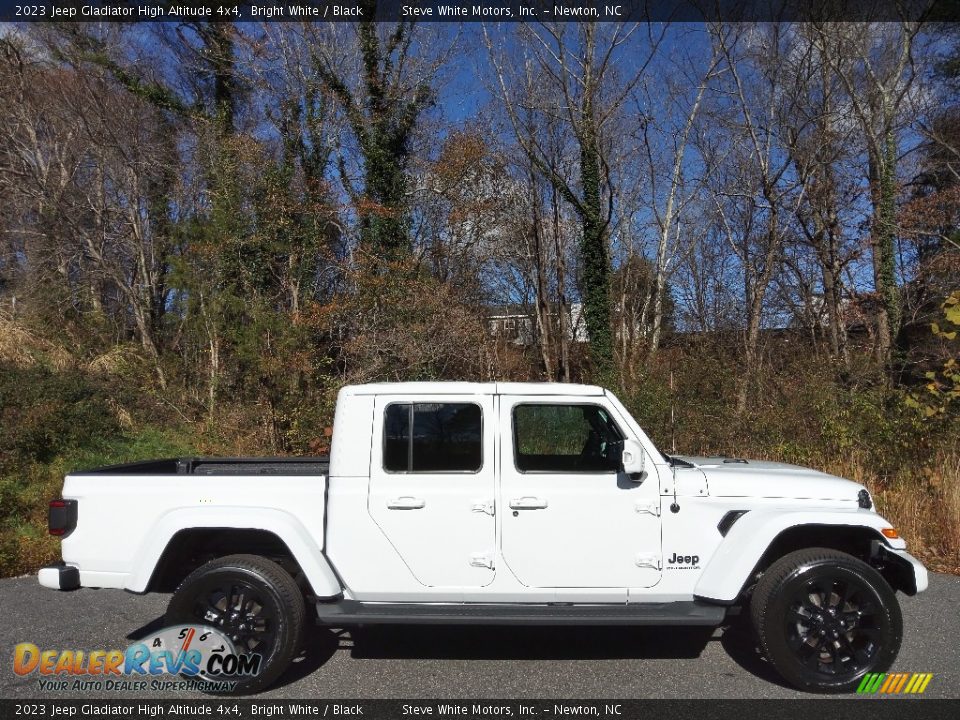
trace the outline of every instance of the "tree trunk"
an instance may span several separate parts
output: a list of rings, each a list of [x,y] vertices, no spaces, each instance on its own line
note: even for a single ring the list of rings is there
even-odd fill
[[[894,243],[896,230],[896,137],[889,127],[884,134],[884,144],[870,158],[871,193],[874,205],[871,232],[873,258],[874,285],[878,300],[877,317],[878,340],[877,347],[877,361],[889,369],[893,358],[893,345],[900,326],[900,299],[896,279]]]
[[[553,231],[555,247],[555,255],[557,286],[557,302],[558,328],[560,351],[560,367],[562,371],[562,382],[571,382],[569,348],[572,337],[570,325],[569,305],[566,293],[566,267],[561,232],[560,210],[558,192],[556,185],[551,185],[551,205],[553,217]]]
[[[531,206],[531,214],[530,237],[533,247],[535,284],[535,301],[537,328],[537,341],[546,378],[550,382],[555,379],[549,316],[548,291],[546,281],[546,261],[542,239],[542,220],[540,212],[540,196],[536,192],[536,179],[531,170],[530,183],[534,191]]]
[[[748,293],[747,300],[748,320],[745,341],[744,364],[744,374],[738,391],[736,411],[739,415],[745,412],[750,399],[750,388],[753,384],[754,376],[758,369],[759,341],[763,310],[766,292],[772,277],[775,264],[780,251],[780,243],[778,223],[779,214],[774,204],[770,200],[773,196],[771,187],[764,195],[770,204],[771,209],[768,221],[767,242],[767,249],[764,255],[764,265]]]
[[[599,380],[607,379],[613,367],[613,352],[611,336],[609,282],[610,264],[606,239],[606,225],[601,216],[602,193],[601,188],[601,160],[592,113],[592,102],[588,97],[583,108],[584,136],[581,140],[580,171],[583,200],[581,247],[580,251],[582,267],[582,292],[585,324],[589,337],[591,357]]]

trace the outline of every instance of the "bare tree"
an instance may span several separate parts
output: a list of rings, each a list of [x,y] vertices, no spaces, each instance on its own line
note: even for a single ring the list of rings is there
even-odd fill
[[[18,179],[9,189],[12,197],[21,198],[21,228],[36,228],[21,238],[26,258],[55,258],[55,271],[65,285],[82,283],[79,302],[101,314],[112,297],[120,298],[122,311],[116,314],[133,320],[133,333],[155,368],[161,387],[166,381],[160,362],[158,331],[169,293],[168,278],[172,245],[165,223],[166,209],[156,207],[153,192],[157,183],[165,183],[176,158],[163,126],[150,106],[130,99],[97,75],[54,66],[24,54],[24,49],[7,43],[4,58],[7,91],[14,94],[12,121],[4,126],[5,159],[2,175],[5,180]],[[56,106],[47,104],[56,96]]]
[[[642,122],[642,140],[647,162],[647,173],[645,187],[648,191],[656,241],[649,308],[651,330],[648,340],[647,361],[651,361],[659,348],[664,321],[664,313],[667,284],[677,265],[678,256],[692,248],[692,232],[682,226],[684,210],[696,199],[713,169],[689,161],[688,148],[703,101],[711,82],[722,73],[720,54],[716,45],[712,45],[710,56],[702,69],[692,78],[684,77],[685,68],[676,67],[682,80],[669,83],[670,92],[664,100],[664,83],[660,80],[646,85],[647,105],[652,110]]]
[[[795,27],[796,35],[792,51],[785,61],[795,81],[791,90],[796,96],[792,115],[785,114],[780,120],[786,151],[790,156],[802,193],[802,199],[795,207],[796,223],[807,246],[812,249],[819,271],[822,307],[814,308],[816,317],[810,320],[819,326],[819,317],[825,313],[830,356],[845,372],[851,368],[844,308],[845,298],[844,271],[859,255],[844,217],[858,200],[857,177],[849,169],[854,166],[854,127],[843,118],[846,103],[842,85],[823,56],[808,24]],[[799,282],[803,282],[802,273],[794,266]]]
[[[760,332],[764,318],[765,301],[771,280],[779,272],[785,235],[785,221],[782,216],[795,183],[789,174],[791,163],[782,151],[777,131],[779,116],[790,114],[793,97],[782,92],[782,53],[792,40],[788,26],[772,24],[767,26],[714,26],[711,31],[728,71],[730,102],[727,129],[732,135],[728,169],[721,176],[716,192],[716,207],[727,241],[741,263],[746,319],[744,335],[744,371],[737,395],[737,412],[744,412],[748,404],[752,378],[758,366]]]
[[[361,246],[376,257],[389,261],[408,257],[411,250],[410,226],[409,169],[411,143],[422,115],[434,103],[433,81],[447,58],[447,51],[438,49],[432,55],[423,51],[424,31],[411,20],[402,20],[390,26],[368,19],[351,25],[352,37],[344,37],[335,26],[319,29],[311,44],[316,75],[327,93],[335,100],[357,145],[362,166],[362,185],[358,189],[351,180],[344,154],[340,158],[340,176],[354,203],[360,222]],[[366,18],[374,18],[378,0],[364,0],[361,4]]]
[[[581,222],[580,253],[580,287],[591,354],[599,376],[604,377],[614,368],[611,320],[609,232],[614,213],[610,189],[609,134],[625,100],[634,92],[663,37],[664,27],[659,34],[648,24],[645,42],[639,40],[642,25],[582,23],[547,23],[518,27],[514,55],[505,55],[486,25],[483,30],[501,101],[518,142],[532,162],[576,212]],[[551,164],[541,139],[524,131],[521,107],[537,99],[536,112],[563,120],[577,160],[572,174]],[[617,68],[619,57],[631,52],[632,73],[621,79]]]
[[[883,365],[889,365],[894,340],[899,330],[902,310],[896,274],[895,240],[897,235],[896,208],[898,189],[897,169],[900,157],[901,134],[908,123],[911,101],[917,75],[914,56],[916,39],[921,27],[921,23],[906,20],[896,23],[835,23],[815,25],[815,40],[825,60],[845,87],[847,104],[858,125],[867,160],[867,178],[871,195],[870,241],[872,250],[874,289],[880,300],[876,319],[878,332],[877,357]]]

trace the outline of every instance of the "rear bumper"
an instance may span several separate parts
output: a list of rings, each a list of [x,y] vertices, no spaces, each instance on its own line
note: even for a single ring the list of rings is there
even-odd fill
[[[74,566],[67,565],[63,561],[46,566],[38,572],[38,580],[41,586],[48,588],[59,590],[74,590],[80,587],[80,576],[78,568]]]

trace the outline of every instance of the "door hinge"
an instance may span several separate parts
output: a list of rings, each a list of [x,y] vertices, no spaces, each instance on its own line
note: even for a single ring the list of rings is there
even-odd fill
[[[479,553],[471,555],[469,563],[470,567],[479,567],[483,568],[494,569],[494,560],[492,555],[487,553]]]
[[[495,505],[493,500],[487,501],[477,501],[472,504],[472,512],[481,512],[493,516],[495,515]]]
[[[657,570],[661,570],[661,559],[659,555],[652,553],[641,553],[637,555],[635,563],[638,567],[646,567]]]
[[[659,498],[638,501],[635,505],[635,511],[638,513],[644,513],[659,517],[660,515],[660,502]]]

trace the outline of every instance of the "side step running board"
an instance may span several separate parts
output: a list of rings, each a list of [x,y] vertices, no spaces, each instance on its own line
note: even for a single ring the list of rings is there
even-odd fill
[[[689,601],[682,602],[604,605],[494,604],[449,604],[367,603],[350,600],[342,600],[332,603],[317,603],[318,625],[338,627],[366,624],[438,624],[461,625],[573,625],[592,626],[607,625],[718,626],[723,622],[726,611],[724,607]]]

